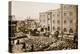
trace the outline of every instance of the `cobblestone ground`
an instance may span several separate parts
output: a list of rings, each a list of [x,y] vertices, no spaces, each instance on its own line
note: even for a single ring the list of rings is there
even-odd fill
[[[23,44],[14,45],[12,49],[12,51],[17,53],[17,52],[21,53],[19,52],[28,52],[31,51],[29,52],[34,51],[42,51],[55,50],[59,50],[66,49],[70,49],[74,46],[72,42],[73,41],[66,40],[60,41],[62,40],[56,40],[56,39],[42,36],[35,37],[37,36],[31,36],[31,38],[29,39],[25,39],[26,47],[25,48],[21,48],[23,47]],[[33,50],[32,48],[33,45]]]

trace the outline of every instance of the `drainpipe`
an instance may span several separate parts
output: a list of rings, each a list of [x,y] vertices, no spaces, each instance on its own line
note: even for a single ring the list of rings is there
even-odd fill
[[[61,37],[62,35],[61,40],[63,40],[63,4],[61,4]]]

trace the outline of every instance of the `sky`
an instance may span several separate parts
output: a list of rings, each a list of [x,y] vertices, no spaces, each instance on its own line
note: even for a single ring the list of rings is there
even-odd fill
[[[49,10],[54,10],[60,8],[60,5],[59,4],[49,3],[44,3],[34,2],[20,1],[13,1],[12,4],[12,15],[15,15],[15,19],[18,20],[23,20],[30,16],[32,19],[39,19],[39,13],[41,12],[45,12]]]

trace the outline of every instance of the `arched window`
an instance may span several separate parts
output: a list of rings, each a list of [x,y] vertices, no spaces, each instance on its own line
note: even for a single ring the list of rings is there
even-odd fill
[[[55,27],[53,27],[53,30],[55,30]]]
[[[60,20],[57,20],[57,23],[60,24]]]
[[[64,13],[64,16],[67,16],[67,13]]]
[[[57,16],[59,17],[60,14],[58,12]]]
[[[68,29],[64,28],[64,32],[67,32],[67,30]]]
[[[72,20],[70,20],[70,23],[72,23]]]
[[[44,29],[47,31],[47,28]]]
[[[71,17],[73,14],[73,12],[68,13],[70,14]]]
[[[56,14],[53,14],[53,18],[55,15]]]
[[[68,23],[66,22],[68,21],[64,20],[64,24]]]
[[[55,23],[54,19],[53,22],[54,23]]]
[[[43,30],[45,29],[41,28],[41,32],[45,31]]]
[[[50,31],[50,27],[48,25],[48,31]]]
[[[73,31],[70,27],[69,33],[73,33]]]
[[[60,29],[60,27],[57,27],[58,32]]]

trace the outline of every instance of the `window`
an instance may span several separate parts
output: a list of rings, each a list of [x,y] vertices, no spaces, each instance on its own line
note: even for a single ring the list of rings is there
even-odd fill
[[[55,23],[54,19],[53,22],[54,23]]]
[[[67,16],[67,13],[64,13],[64,16]]]
[[[60,24],[60,20],[57,20],[57,23]]]
[[[53,18],[55,16],[53,13]]]
[[[64,28],[64,32],[67,32],[67,30],[68,29]]]
[[[43,30],[45,29],[41,28],[41,32],[45,31]]]
[[[57,27],[58,32],[60,29],[60,27]]]
[[[59,14],[56,15],[59,17]]]
[[[64,24],[66,24],[66,20],[64,20]]]
[[[68,13],[70,14],[71,17],[73,13],[72,12]]]
[[[48,13],[48,20],[50,20],[50,15]]]
[[[73,33],[73,31],[70,27],[69,33]]]
[[[50,18],[47,19],[50,20]]]
[[[47,31],[47,28],[44,29]]]
[[[72,23],[72,20],[70,20],[70,23]]]
[[[50,31],[50,27],[48,25],[48,31]]]
[[[55,27],[53,27],[53,30],[55,30]]]
[[[48,13],[48,18],[50,18],[50,15]]]

